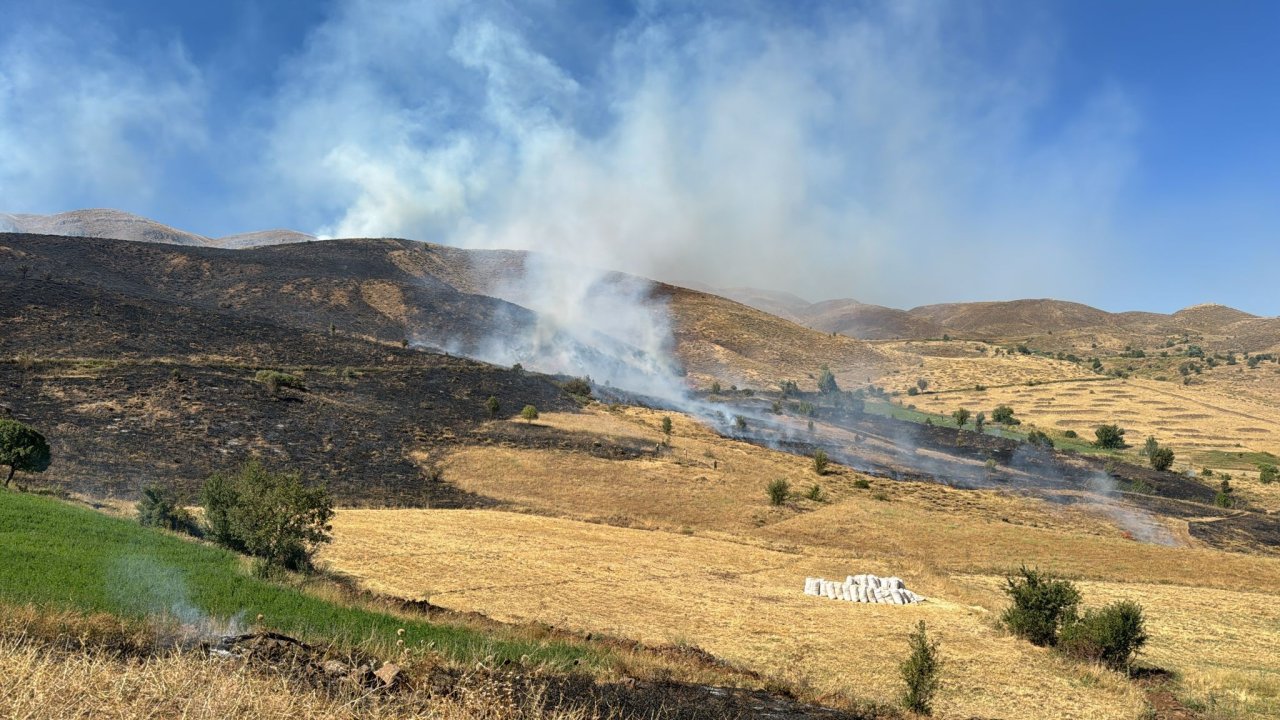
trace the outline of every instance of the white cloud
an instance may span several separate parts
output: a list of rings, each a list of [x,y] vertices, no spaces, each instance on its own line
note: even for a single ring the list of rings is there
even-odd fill
[[[142,205],[164,186],[163,167],[168,157],[179,148],[200,147],[206,140],[203,116],[205,97],[201,76],[177,41],[147,51],[124,53],[121,41],[107,26],[82,15],[74,21],[58,25],[10,26],[0,37],[0,207],[13,212],[72,210],[81,203],[127,207]]]

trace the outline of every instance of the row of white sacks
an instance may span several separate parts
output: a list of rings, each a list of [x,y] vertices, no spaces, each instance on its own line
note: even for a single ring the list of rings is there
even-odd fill
[[[925,598],[905,588],[903,581],[896,577],[881,578],[874,575],[847,576],[843,583],[821,578],[806,578],[804,591],[806,595],[822,596],[831,599],[865,603],[873,603],[901,605],[922,602]]]

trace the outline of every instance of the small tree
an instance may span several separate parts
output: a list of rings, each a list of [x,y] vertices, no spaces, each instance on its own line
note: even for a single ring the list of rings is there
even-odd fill
[[[1224,473],[1219,486],[1219,490],[1215,497],[1215,505],[1224,508],[1230,508],[1235,506],[1234,490],[1230,483],[1230,475]]]
[[[710,394],[721,394],[722,390],[721,384],[717,381],[713,381],[710,387]]]
[[[986,422],[986,413],[979,411],[974,418],[974,423],[975,431],[979,433],[983,433]]]
[[[829,459],[824,450],[818,449],[813,456],[813,467],[816,474],[823,476],[827,474],[829,463]]]
[[[972,414],[967,408],[959,408],[952,413],[952,417],[955,421],[958,428],[963,428],[967,423]]]
[[[991,420],[994,422],[1005,425],[1017,425],[1021,422],[1014,417],[1014,411],[1012,407],[1008,405],[999,405],[992,411]]]
[[[1022,566],[1015,575],[1007,576],[1005,592],[1013,601],[1001,618],[1011,632],[1039,646],[1052,646],[1057,644],[1061,629],[1075,621],[1081,596],[1079,592],[1071,582]]]
[[[789,483],[785,480],[780,478],[770,482],[767,486],[766,491],[771,504],[777,506],[784,504],[789,495]]]
[[[938,650],[940,642],[936,640],[930,641],[927,634],[925,621],[921,620],[909,637],[910,656],[900,664],[900,672],[906,687],[901,702],[909,711],[924,715],[931,715],[933,698],[940,685],[941,664]]]
[[[1155,470],[1162,471],[1166,471],[1170,469],[1175,459],[1175,453],[1171,448],[1164,446],[1158,448],[1150,455],[1150,464]]]
[[[521,412],[521,417],[526,420],[527,424],[531,424],[534,420],[538,419],[539,415],[538,411],[535,406],[531,404],[526,404]]]
[[[1159,450],[1160,446],[1158,442],[1154,436],[1148,436],[1144,444],[1143,452],[1144,456],[1151,460],[1156,452]]]
[[[661,429],[664,435],[665,435],[669,438],[671,436],[673,428],[672,419],[668,416],[663,416],[661,423]]]
[[[740,431],[744,431],[748,428],[746,420],[743,416],[739,415],[735,415],[734,420],[734,425],[736,430]]]
[[[315,546],[331,541],[329,523],[333,514],[331,497],[323,486],[306,486],[300,474],[268,471],[257,459],[246,462],[233,474],[215,474],[206,481],[202,497],[206,520],[212,539],[228,548],[261,558],[272,566],[296,570],[309,569]]]
[[[818,381],[818,388],[820,393],[827,395],[839,392],[839,388],[834,375],[827,365],[823,365],[820,371],[820,375]]]
[[[495,418],[498,414],[501,408],[500,402],[496,396],[490,396],[484,404],[490,418]]]
[[[1096,441],[1095,446],[1102,449],[1121,449],[1128,447],[1124,440],[1125,430],[1114,424],[1100,425],[1095,430]]]
[[[925,392],[929,386],[929,381],[925,378],[919,378],[917,381],[916,386],[920,392]]]
[[[29,426],[13,420],[0,419],[0,465],[9,466],[3,487],[9,487],[17,471],[32,473],[43,473],[48,467],[51,460],[50,448],[43,435]]]
[[[591,386],[589,378],[581,378],[575,377],[565,382],[562,387],[567,392],[571,395],[582,398],[587,398],[591,396],[592,392]]]

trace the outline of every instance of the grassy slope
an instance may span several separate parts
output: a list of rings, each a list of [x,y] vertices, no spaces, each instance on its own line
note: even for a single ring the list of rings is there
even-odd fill
[[[259,580],[245,574],[241,557],[221,549],[188,541],[51,499],[0,491],[0,565],[4,574],[0,589],[0,600],[87,611],[101,611],[134,618],[167,613],[185,620],[204,614],[218,618],[253,618],[261,612],[268,627],[321,642],[358,643],[380,637],[393,644],[397,628],[404,627],[406,646],[430,645],[454,659],[494,655],[500,659],[519,659],[522,655],[555,666],[569,666],[576,660],[599,662],[586,647],[560,642],[537,642],[501,639],[470,628],[415,621],[322,600],[295,589]]]

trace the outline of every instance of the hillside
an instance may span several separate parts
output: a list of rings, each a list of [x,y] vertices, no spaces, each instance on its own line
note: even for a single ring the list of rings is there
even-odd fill
[[[926,317],[920,317],[909,312],[877,305],[866,304],[851,300],[832,300],[813,304],[805,309],[800,322],[815,329],[867,340],[941,338],[948,330],[944,325]]]
[[[316,240],[314,236],[291,230],[271,230],[243,233],[217,238],[212,238],[171,227],[147,218],[112,209],[86,209],[51,215],[15,214],[0,213],[0,232],[103,238],[143,242],[212,247],[238,248]]]
[[[1113,321],[1111,314],[1082,304],[1049,299],[1002,301],[921,306],[908,311],[913,316],[932,321],[966,337],[1006,338],[1060,332],[1088,327],[1109,326]]]

